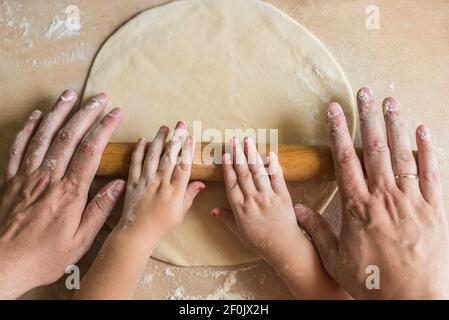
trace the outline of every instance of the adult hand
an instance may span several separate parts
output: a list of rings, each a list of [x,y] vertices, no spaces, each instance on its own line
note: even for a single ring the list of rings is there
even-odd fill
[[[330,126],[332,151],[343,207],[340,240],[331,230],[327,222],[319,215],[300,205],[295,208],[299,224],[309,234],[318,250],[325,267],[332,277],[355,298],[449,298],[449,274],[446,269],[449,264],[449,234],[447,218],[444,208],[437,156],[427,127],[421,126],[415,131],[419,155],[419,175],[403,120],[401,116],[399,102],[393,98],[387,98],[382,102],[387,135],[384,134],[381,109],[375,105],[372,90],[362,87],[357,96],[367,182],[364,177],[362,166],[356,155],[342,109],[337,103],[331,103],[328,109],[328,121]]]
[[[52,283],[62,276],[68,266],[77,262],[89,248],[99,230],[125,187],[124,181],[117,180],[108,184],[88,203],[88,190],[99,164],[103,150],[122,117],[122,110],[115,108],[97,124],[93,124],[107,104],[107,97],[102,93],[91,100],[68,121],[65,121],[76,102],[76,92],[67,89],[60,97],[50,113],[45,118],[39,110],[33,112],[20,132],[10,152],[1,188],[0,203],[0,257],[0,298],[9,299],[16,298],[35,287]]]

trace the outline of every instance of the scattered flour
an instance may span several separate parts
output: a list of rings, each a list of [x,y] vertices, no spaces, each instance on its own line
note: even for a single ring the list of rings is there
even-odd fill
[[[171,278],[175,276],[171,268],[169,267],[168,266],[165,270],[165,272],[164,272],[166,277],[170,277]]]
[[[48,40],[55,41],[68,37],[74,36],[79,34],[81,28],[81,24],[77,23],[73,23],[72,19],[68,18],[64,19],[59,18],[59,16],[55,16],[52,21],[45,35]]]
[[[391,81],[390,81],[388,85],[389,90],[392,92],[394,91],[395,87],[395,82]]]
[[[222,285],[217,288],[205,296],[200,296],[188,295],[185,290],[184,286],[179,286],[172,292],[168,294],[168,299],[171,300],[242,300],[251,299],[251,296],[244,294],[233,293],[232,290],[237,281],[236,275],[238,271],[232,271],[229,275],[225,280]]]
[[[151,283],[153,279],[153,275],[151,274],[144,274],[142,280],[143,284],[148,287]]]
[[[226,270],[222,271],[202,270],[188,271],[190,274],[198,277],[212,279],[217,279],[223,277],[224,279],[223,283],[206,295],[191,295],[187,293],[185,288],[181,283],[171,292],[169,292],[167,298],[171,300],[236,300],[251,299],[255,297],[250,296],[252,295],[233,292],[233,288],[237,282],[237,273],[250,270],[256,267],[255,265],[244,268],[230,271]],[[165,271],[166,276],[167,274],[167,270],[170,270],[169,274],[173,273],[169,266]],[[172,278],[171,275],[168,277]]]

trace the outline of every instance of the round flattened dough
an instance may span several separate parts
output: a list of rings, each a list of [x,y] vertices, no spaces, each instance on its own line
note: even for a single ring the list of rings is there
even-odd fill
[[[328,144],[325,109],[330,100],[341,102],[348,118],[351,134],[355,131],[355,108],[350,85],[340,67],[318,39],[300,24],[271,5],[255,0],[185,0],[178,1],[143,12],[127,23],[108,39],[96,57],[87,81],[84,98],[102,91],[109,93],[111,106],[121,106],[125,112],[124,119],[114,137],[114,141],[133,141],[142,136],[151,139],[162,123],[173,127],[178,119],[184,119],[191,128],[194,120],[202,120],[202,129],[215,128],[223,131],[227,128],[279,128],[279,143]],[[244,247],[234,235],[210,215],[211,208],[227,205],[223,183],[208,183],[206,189],[197,199],[181,225],[160,243],[152,256],[167,262],[183,266],[213,266],[241,264],[257,260],[257,256]],[[335,183],[323,181],[289,185],[294,202],[302,202],[320,211],[326,207],[336,190]]]

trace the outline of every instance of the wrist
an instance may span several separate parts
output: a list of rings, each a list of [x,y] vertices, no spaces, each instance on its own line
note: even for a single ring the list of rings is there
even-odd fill
[[[39,283],[37,278],[32,276],[35,272],[27,272],[27,263],[21,259],[24,255],[16,254],[11,254],[11,251],[4,247],[0,249],[1,264],[0,262],[0,300],[10,300],[18,298],[27,292],[43,284],[44,283]]]
[[[301,234],[297,228],[289,232],[285,232],[281,237],[277,236],[270,236],[266,238],[271,239],[275,239],[270,245],[266,246],[264,250],[262,250],[259,253],[262,258],[275,269],[281,268],[289,263],[288,259],[292,256],[291,254],[297,247],[302,245],[303,238]]]
[[[113,230],[108,239],[112,246],[118,246],[123,248],[125,246],[130,249],[136,249],[140,251],[145,251],[150,254],[157,245],[161,238],[160,234],[153,232],[144,232],[144,230],[130,226],[124,227],[116,226]]]

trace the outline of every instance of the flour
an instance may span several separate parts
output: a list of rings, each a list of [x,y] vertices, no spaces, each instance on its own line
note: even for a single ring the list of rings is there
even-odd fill
[[[388,85],[389,90],[392,92],[394,91],[395,87],[395,82],[391,81],[390,81]]]
[[[153,275],[149,274],[144,274],[142,280],[143,284],[146,286],[150,286],[151,283],[153,279]]]
[[[173,291],[168,293],[167,298],[171,300],[239,300],[252,299],[253,297],[247,294],[238,293],[234,292],[234,288],[237,283],[237,276],[239,272],[246,271],[256,268],[256,265],[246,267],[236,270],[220,270],[216,271],[210,270],[185,270],[188,274],[203,278],[213,279],[224,278],[223,283],[206,295],[193,295],[186,293],[185,287],[181,284],[174,289]],[[166,269],[172,271],[170,267]]]
[[[76,36],[80,34],[81,27],[80,16],[80,11],[78,7],[74,5],[68,5],[64,10],[65,18],[60,18],[58,14],[54,17],[45,35],[48,40],[55,41],[68,37]]]
[[[244,300],[251,299],[251,296],[246,294],[233,293],[232,290],[234,286],[237,282],[237,277],[236,275],[238,271],[232,271],[223,283],[223,284],[208,294],[204,296],[199,296],[191,295],[187,294],[185,289],[182,285],[178,287],[172,292],[168,294],[168,299],[171,300]]]

